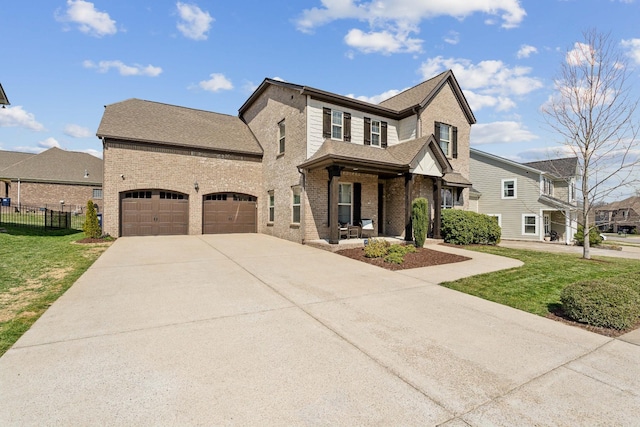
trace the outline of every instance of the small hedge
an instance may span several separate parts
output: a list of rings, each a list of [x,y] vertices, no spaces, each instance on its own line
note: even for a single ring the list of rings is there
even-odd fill
[[[495,217],[490,216],[469,211],[465,211],[454,209],[447,209],[442,211],[441,233],[444,241],[448,243],[461,245],[472,244],[485,244],[494,245],[500,242],[501,234],[501,229]]]
[[[370,258],[384,258],[385,262],[400,264],[404,263],[404,256],[408,253],[416,252],[417,249],[412,245],[404,245],[394,244],[392,245],[387,241],[383,239],[379,239],[371,238],[364,249],[365,257]]]
[[[368,242],[364,249],[365,257],[370,258],[378,258],[386,256],[388,252],[390,246],[391,246],[389,242],[383,239],[379,239],[371,238]]]
[[[426,240],[427,233],[429,226],[429,220],[428,201],[424,198],[417,198],[412,203],[412,222],[414,239],[416,247],[423,247]]]
[[[100,228],[96,210],[93,201],[89,200],[87,203],[86,216],[85,221],[83,225],[83,231],[87,238],[98,238],[101,236],[102,232]]]
[[[624,330],[636,324],[640,319],[640,285],[638,281],[640,277],[639,273],[617,276],[611,279],[590,280],[576,283],[566,286],[561,293],[561,300],[564,313],[573,320],[595,326]]]
[[[590,246],[598,245],[602,243],[602,239],[598,230],[594,227],[589,230],[589,240]],[[574,236],[574,238],[579,246],[584,246],[584,227],[581,225],[579,225],[577,231]]]

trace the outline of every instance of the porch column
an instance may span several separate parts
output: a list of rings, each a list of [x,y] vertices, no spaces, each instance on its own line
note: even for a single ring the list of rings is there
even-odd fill
[[[412,206],[412,193],[414,177],[412,173],[406,173],[405,176],[405,241],[413,241],[413,235],[411,214]]]
[[[338,244],[340,236],[338,217],[339,187],[341,172],[341,168],[338,166],[331,166],[327,168],[329,177],[329,203],[328,210],[329,214],[328,223],[330,229],[329,240],[329,244]]]
[[[434,204],[434,210],[433,233],[433,239],[441,239],[441,208],[442,202],[441,200],[442,180],[439,176],[434,179],[434,198],[433,196]]]

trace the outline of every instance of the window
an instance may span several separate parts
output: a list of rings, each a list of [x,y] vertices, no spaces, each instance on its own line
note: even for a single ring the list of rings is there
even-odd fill
[[[381,125],[380,121],[375,120],[371,120],[371,145],[378,146],[380,146],[381,136]]]
[[[273,190],[268,192],[269,196],[268,216],[268,221],[270,222],[274,222],[275,214],[275,199],[274,192]]]
[[[552,180],[544,176],[543,181],[543,194],[550,196],[553,196],[554,192],[554,185]]]
[[[532,215],[524,214],[523,217],[523,223],[522,234],[529,235],[537,235],[537,217],[536,215]]]
[[[515,179],[503,179],[502,182],[502,199],[508,199],[513,198],[513,199],[517,198],[517,194],[516,181]]]
[[[574,202],[575,200],[575,186],[576,184],[574,179],[571,179],[569,183],[568,189],[569,191],[569,202]]]
[[[447,157],[451,157],[450,147],[451,149],[451,126],[443,124],[440,124],[440,133],[439,138],[440,146]]]
[[[453,208],[454,204],[454,199],[453,192],[451,188],[446,188],[446,187],[441,189],[441,197],[442,203],[441,205],[442,209],[449,209]]]
[[[281,154],[285,152],[285,122],[283,119],[282,121],[278,123],[279,131],[279,146],[278,153]]]
[[[103,195],[103,192],[101,188],[99,189],[93,189],[93,194],[92,198],[95,199],[102,199]]]
[[[331,138],[341,140],[343,139],[343,113],[340,111],[332,110],[331,115]]]
[[[543,219],[543,224],[545,236],[551,233],[551,222],[550,215],[548,214],[544,214]]]
[[[300,223],[301,209],[301,190],[299,186],[293,186],[292,189],[293,198],[292,201],[292,223]]]
[[[339,183],[338,208],[338,220],[340,224],[344,224],[351,223],[352,219],[352,185],[349,183]]]

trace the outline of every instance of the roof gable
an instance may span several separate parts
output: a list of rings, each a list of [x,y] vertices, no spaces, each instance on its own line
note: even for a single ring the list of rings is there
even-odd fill
[[[107,105],[97,132],[98,137],[149,143],[165,144],[253,155],[262,155],[262,148],[245,123],[238,117],[138,99],[131,99]]]
[[[0,175],[4,178],[17,179],[32,181],[100,185],[103,180],[103,160],[86,153],[63,150],[55,147],[27,158],[1,171]]]

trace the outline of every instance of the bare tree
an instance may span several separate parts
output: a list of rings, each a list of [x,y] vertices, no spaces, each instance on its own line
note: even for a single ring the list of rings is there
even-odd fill
[[[622,188],[638,183],[633,171],[640,161],[637,152],[633,150],[638,130],[634,115],[639,101],[631,95],[629,80],[631,73],[628,61],[623,52],[610,40],[610,36],[592,29],[583,32],[584,42],[578,42],[568,51],[555,80],[556,92],[549,102],[542,107],[543,115],[547,123],[556,133],[567,151],[578,157],[580,177],[578,192],[581,202],[578,222],[584,229],[583,258],[590,259],[589,232],[594,225],[589,223],[589,215],[595,205]]]

